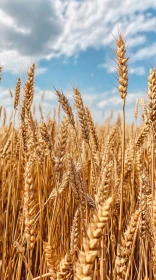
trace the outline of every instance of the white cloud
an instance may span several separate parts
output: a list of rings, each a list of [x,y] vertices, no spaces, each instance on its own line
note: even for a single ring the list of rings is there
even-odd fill
[[[6,99],[10,96],[9,91],[9,89],[7,89],[1,86],[0,89],[0,97],[1,101]],[[11,88],[11,90],[12,90],[12,89]]]
[[[102,100],[96,105],[100,108],[105,108],[107,106],[114,107],[115,106],[119,106],[117,105],[122,104],[121,101],[120,97],[118,96],[113,96],[115,97],[108,98],[104,100]]]
[[[110,64],[112,63],[106,63],[108,62],[100,64],[99,63],[98,68],[102,68],[106,69],[108,73],[115,73],[117,70],[116,66],[117,67],[115,64],[114,66]]]
[[[97,123],[101,125],[103,124],[105,119],[110,115],[110,111],[108,110],[109,111],[104,111],[104,115],[102,111],[94,109],[95,108],[89,108],[92,115],[92,116],[94,123]]]
[[[114,64],[114,65],[115,66],[111,65],[111,63],[105,62],[107,63],[100,64],[99,63],[98,68],[102,68],[106,69],[108,73],[117,73],[117,65]],[[129,74],[133,74],[138,75],[140,76],[145,75],[145,68],[143,67],[130,67],[128,68],[129,70]]]
[[[132,74],[139,75],[140,76],[145,75],[145,68],[143,67],[132,67],[129,69],[129,73]]]
[[[35,71],[35,76],[38,76],[43,74],[49,69],[42,67],[38,67]]]
[[[104,108],[109,107],[114,109],[114,111],[116,106],[117,108],[120,104],[122,107],[122,100],[119,95],[118,93],[114,94],[113,95],[115,95],[109,98],[107,97],[109,96],[105,96],[105,99],[98,102],[97,105],[100,108]],[[132,106],[135,102],[137,97],[138,98],[145,96],[143,92],[137,92],[135,93],[128,93],[126,99],[126,105],[128,106]],[[111,91],[110,94],[111,96],[112,94],[112,93]]]
[[[16,50],[2,50],[4,51],[0,51],[0,61],[3,66],[4,66],[3,71],[10,71],[15,74],[19,74],[21,70],[26,72],[28,65],[31,65],[32,60],[26,56],[19,55],[18,51]]]
[[[0,35],[1,39],[0,46],[0,62],[4,65],[6,70],[15,73],[22,70],[22,72],[29,63],[30,66],[30,61],[34,61],[37,63],[40,59],[44,58],[51,52],[51,48],[48,46],[55,44],[55,43],[62,32],[63,28],[58,15],[56,15],[56,10],[53,6],[50,0],[46,0],[44,3],[42,0],[34,0],[32,6],[32,1],[30,0],[22,2],[17,0],[1,0],[0,15],[0,20],[1,26]]]
[[[140,92],[130,93],[128,92],[126,99],[126,105],[130,105],[134,104],[137,98],[139,98],[144,97],[145,93],[143,92],[138,91]]]
[[[128,0],[124,1],[120,0],[86,0],[82,1],[74,0],[44,0],[33,0],[33,6],[31,0],[24,1],[12,0],[1,0],[0,19],[1,27],[0,34],[1,38],[0,47],[0,61],[4,62],[7,71],[11,71],[15,73],[22,70],[29,64],[30,60],[38,62],[42,59],[56,57],[63,55],[67,57],[74,56],[90,47],[98,48],[102,46],[111,45],[114,41],[113,35],[117,37],[118,29],[123,33],[127,34],[126,39],[127,44],[131,47],[142,45],[147,41],[146,32],[155,32],[156,20],[154,14],[149,15],[149,9],[156,9],[156,1],[152,0],[145,0],[141,1],[137,0]],[[138,58],[142,54],[138,54]]]
[[[95,100],[97,99],[97,94],[91,94],[87,93],[89,94],[85,93],[87,94],[81,94],[84,104],[84,105],[88,107],[93,105]]]
[[[55,93],[49,90],[43,91],[43,90],[37,87],[35,87],[34,92],[34,104],[37,104],[42,103],[42,104],[46,103],[50,106],[52,107],[52,106],[56,105],[57,101],[57,97]],[[6,89],[5,87],[0,87],[0,93],[1,105],[5,107],[9,107],[13,105],[14,97],[12,99],[10,96],[9,89]],[[10,89],[12,92],[14,96],[14,90],[16,89],[12,88]],[[42,97],[44,91],[44,99],[42,101]]]
[[[30,28],[28,29],[22,28],[16,24],[15,20],[6,13],[1,9],[0,10],[0,23],[4,25],[4,29],[6,27],[10,28],[9,27],[13,29],[16,32],[26,34],[30,34],[31,30]]]
[[[126,41],[126,46],[127,44],[128,48],[132,48],[137,46],[145,44],[147,40],[145,36],[141,35],[140,36],[138,35],[134,37],[133,37],[129,39],[129,37]]]
[[[116,36],[118,27],[122,26],[121,31],[124,27],[124,29],[128,35],[127,41],[132,41],[131,47],[132,46],[143,44],[146,40],[145,36],[142,36],[137,33],[142,32],[155,31],[155,17],[149,17],[142,13],[149,8],[156,8],[154,1],[148,1],[144,0],[143,2],[135,0],[136,1],[120,1],[122,0],[114,1],[95,0],[91,1],[87,0],[85,1],[70,1],[66,2],[65,16],[64,17],[66,23],[64,31],[56,45],[56,49],[60,49],[59,54],[65,54],[68,56],[72,55],[76,52],[81,50],[85,50],[91,46],[97,48],[101,46],[106,45],[112,43],[114,39],[112,33]],[[57,1],[60,3],[62,1]]]
[[[122,101],[117,91],[113,90],[110,92],[105,92],[102,94],[95,93],[89,94],[82,94],[83,102],[84,100],[84,105],[89,107],[94,121],[102,124],[103,122],[108,116],[112,109],[114,115],[113,119],[115,119],[118,113],[120,113],[122,106]],[[35,116],[39,121],[40,117],[39,108],[39,104],[41,105],[44,117],[45,120],[48,112],[52,112],[52,117],[54,108],[57,108],[58,103],[57,98],[54,92],[50,91],[45,91],[44,99],[42,100],[43,91],[41,88],[35,87],[34,99],[32,107],[35,106],[36,110]],[[140,92],[127,93],[126,104],[126,122],[130,123],[133,121],[134,109],[136,98],[144,97],[146,93]],[[1,86],[0,91],[1,105],[6,108],[8,117],[7,118],[8,120],[10,115],[13,110],[13,106],[14,98],[10,98],[9,90]],[[72,94],[70,95],[70,104],[73,104],[73,97],[71,101]],[[103,120],[102,114],[104,111],[104,118]],[[11,89],[13,93],[14,93],[14,89]],[[77,109],[74,109],[75,114]]]
[[[147,59],[151,57],[155,57],[156,53],[156,43],[154,43],[152,44],[140,49],[134,54],[133,55],[131,60],[134,61],[138,61],[143,59]]]
[[[110,116],[112,111],[110,110],[112,109],[105,109],[102,111],[97,110],[93,109],[91,109],[92,116],[95,123],[97,122],[98,124],[103,125],[103,124]],[[126,108],[125,116],[126,120],[126,124],[132,124],[130,123],[134,122],[134,108],[132,107],[130,108]],[[113,112],[111,121],[112,125],[117,119],[117,117],[119,114],[122,118],[122,110],[113,110]],[[140,118],[139,120],[139,124],[141,122]]]
[[[103,123],[103,119],[98,117],[97,119],[95,111],[96,112],[100,112],[104,112],[105,118],[109,115],[112,110],[113,110],[113,120],[116,120],[118,114],[120,114],[122,117],[122,101],[118,94],[116,92],[116,96],[114,96],[112,97],[107,99],[107,96],[105,96],[105,99],[100,101],[98,102],[97,107],[100,109],[98,110],[92,109],[91,112],[94,112],[94,116],[95,120],[101,123]],[[134,93],[128,93],[126,99],[126,111],[125,109],[126,123],[128,124],[132,124],[130,123],[134,122],[134,111],[136,99],[139,98],[144,97],[146,100],[145,95],[145,93],[143,92],[138,92]],[[138,117],[138,123],[142,123],[140,122],[142,121],[140,115],[142,114],[139,114]],[[110,92],[110,95],[112,95],[112,92]],[[100,115],[97,113],[97,117],[98,116]]]
[[[45,91],[44,98],[42,101],[43,90],[37,87],[35,87],[34,96],[32,107],[32,112],[35,105],[35,119],[36,117],[39,121],[40,119],[39,104],[41,105],[44,117],[46,120],[46,116],[48,112],[53,111],[56,107],[58,103],[57,102],[57,98],[53,91]],[[13,88],[10,89],[11,90],[13,94],[13,98],[10,97],[9,89],[6,89],[6,88],[1,86],[0,88],[0,92],[1,106],[6,109],[7,117],[7,124],[9,121],[9,119],[11,115],[14,111],[13,107],[14,103],[14,93],[15,89]],[[15,125],[18,125],[19,123],[19,111],[16,115]],[[2,117],[0,120],[0,124],[2,124],[3,119],[3,115],[2,113]]]
[[[34,103],[36,103],[41,102],[42,96],[44,91],[44,96],[43,103],[45,102],[49,102],[49,101],[53,102],[55,101],[56,103],[57,98],[56,94],[53,92],[49,90],[47,90],[43,91],[43,90],[37,87],[35,87],[34,96]]]

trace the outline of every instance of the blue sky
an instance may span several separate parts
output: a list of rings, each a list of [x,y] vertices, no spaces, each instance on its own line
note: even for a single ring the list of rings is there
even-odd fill
[[[156,66],[156,0],[150,0],[78,0],[30,0],[25,1],[15,0],[1,0],[0,7],[0,22],[1,26],[0,33],[0,62],[3,67],[3,79],[0,87],[1,101],[1,105],[6,107],[11,114],[12,101],[9,98],[9,88],[14,92],[16,81],[20,75],[23,87],[27,76],[27,71],[32,62],[36,62],[35,97],[35,105],[42,104],[44,112],[47,113],[52,110],[57,105],[57,101],[53,91],[53,87],[64,91],[72,103],[72,86],[78,86],[82,94],[85,103],[91,110],[95,120],[101,123],[102,117],[102,112],[107,117],[112,109],[116,113],[121,111],[121,101],[115,86],[117,86],[115,56],[114,49],[116,48],[115,41],[120,31],[125,39],[129,61],[129,84],[127,100],[127,122],[133,121],[133,109],[136,97],[146,97],[147,87],[147,78],[150,68]],[[45,98],[41,103],[41,95],[45,90]]]

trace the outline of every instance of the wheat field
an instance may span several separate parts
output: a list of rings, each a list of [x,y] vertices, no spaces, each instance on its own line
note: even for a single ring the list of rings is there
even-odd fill
[[[5,108],[0,107],[0,115],[2,122],[0,130],[0,279],[5,280],[69,279],[96,280],[149,280],[156,279],[156,194],[155,189],[156,171],[155,167],[156,147],[156,69],[149,70],[147,99],[136,99],[136,104],[134,110],[134,123],[130,125],[126,124],[125,116],[128,81],[128,60],[124,41],[121,34],[117,41],[116,53],[118,72],[118,86],[119,96],[122,100],[122,113],[113,124],[110,117],[101,125],[95,124],[90,111],[83,102],[81,94],[78,88],[73,88],[74,108],[70,104],[64,93],[56,89],[55,93],[58,99],[58,110],[54,118],[45,118],[40,107],[41,119],[37,119],[32,107],[34,93],[35,64],[32,64],[27,74],[27,79],[23,88],[19,77],[16,84],[15,93],[11,93],[14,103],[12,118],[6,123],[7,114]],[[142,123],[137,125],[138,107],[142,113]],[[18,126],[15,126],[15,120],[18,116]],[[1,66],[0,71],[2,76],[3,70]]]

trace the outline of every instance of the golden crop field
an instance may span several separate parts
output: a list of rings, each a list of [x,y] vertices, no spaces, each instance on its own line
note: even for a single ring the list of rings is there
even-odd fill
[[[9,123],[6,122],[6,111],[1,106],[0,115],[3,123],[0,129],[0,279],[5,280],[70,279],[93,280],[149,280],[156,279],[156,194],[155,190],[156,170],[155,164],[156,154],[156,69],[149,69],[147,100],[137,98],[134,110],[134,123],[130,125],[126,124],[125,117],[128,80],[128,59],[123,38],[120,34],[117,41],[116,52],[118,72],[118,86],[119,96],[122,100],[122,113],[112,125],[111,116],[101,125],[95,124],[90,111],[83,102],[81,94],[78,88],[73,88],[74,102],[73,109],[64,93],[56,89],[55,93],[58,98],[58,109],[55,118],[43,121],[42,110],[40,106],[41,120],[37,119],[32,109],[34,91],[35,63],[30,66],[24,88],[22,88],[20,77],[17,81],[14,97],[14,103],[13,116]],[[142,124],[137,124],[138,112],[138,105],[142,110]],[[19,116],[18,126],[14,126],[14,119]],[[0,73],[4,73],[2,67]]]

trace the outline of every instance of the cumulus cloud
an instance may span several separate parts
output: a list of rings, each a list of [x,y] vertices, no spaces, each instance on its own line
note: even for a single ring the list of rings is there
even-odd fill
[[[66,57],[74,56],[90,47],[99,48],[103,46],[110,45],[114,40],[113,35],[117,36],[118,29],[126,35],[126,41],[131,48],[144,44],[147,40],[146,36],[147,32],[155,32],[156,20],[153,13],[149,14],[149,9],[156,10],[156,1],[152,0],[146,0],[142,1],[138,0],[133,1],[129,0],[124,1],[120,0],[86,0],[82,1],[74,0],[44,0],[25,1],[13,0],[1,0],[0,15],[0,22],[1,26],[0,33],[1,38],[0,45],[0,60],[5,65],[7,70],[15,72],[19,71],[32,60],[38,62],[43,59],[49,59],[53,57],[57,57],[63,55]],[[137,53],[137,59],[141,58],[141,53]]]
[[[52,107],[52,106],[56,105],[57,97],[55,93],[49,90],[43,91],[41,88],[37,87],[35,87],[34,92],[34,101],[33,99],[34,104],[37,104],[42,103],[42,104],[46,103],[50,106]],[[0,87],[0,98],[4,107],[8,107],[13,106],[14,96],[15,89],[13,88],[8,89],[4,87]],[[13,95],[13,98],[10,97],[10,92],[9,94],[10,89]],[[43,97],[42,99],[43,94],[44,91],[44,99]]]
[[[132,60],[133,61],[138,61],[143,59],[147,59],[151,57],[155,57],[156,55],[156,43],[153,43],[153,44],[145,46],[145,47],[140,49],[133,55]]]
[[[145,75],[145,68],[143,67],[132,67],[129,69],[129,73],[131,74],[135,74],[140,76]]]
[[[117,106],[122,104],[121,99],[120,100],[119,96],[114,96],[116,97],[107,98],[109,99],[102,100],[98,103],[97,104],[98,107],[100,108],[104,108],[111,105],[112,107]]]
[[[106,63],[99,64],[98,67],[98,68],[102,68],[106,69],[108,73],[115,73],[117,70],[117,66],[115,65],[111,65],[111,64],[106,62]]]
[[[55,10],[52,5],[50,1],[34,0],[32,4],[31,0],[24,1],[14,0],[13,1],[7,0],[1,0],[1,12],[6,17],[6,23],[3,21],[3,27],[0,32],[1,38],[1,48],[16,50],[22,55],[30,55],[34,56],[46,54],[50,51],[48,44],[49,42],[56,41],[62,31],[62,26],[59,21],[59,17],[56,15]],[[7,23],[7,17],[10,19],[10,24]]]
[[[118,30],[125,31],[128,36],[127,40],[130,44],[132,46],[143,44],[146,40],[145,36],[142,35],[141,32],[155,31],[155,27],[156,21],[154,16],[149,16],[144,12],[150,8],[156,9],[155,1],[147,1],[149,0],[139,1],[136,0],[132,1],[128,0],[124,2],[120,0],[115,1],[111,0],[107,1],[102,0],[84,1],[76,1],[65,1],[64,6],[64,18],[65,26],[64,31],[60,38],[55,46],[59,51],[60,54],[65,54],[68,56],[72,55],[76,52],[85,50],[89,47],[99,48],[100,46],[104,46],[108,44],[112,44],[114,40],[112,34],[116,36],[118,32]],[[61,0],[56,1],[61,6]]]
[[[107,69],[105,70],[109,73],[117,73],[117,63],[116,65],[113,61],[114,65],[111,65],[111,61],[108,62],[106,58],[106,62],[98,65],[98,68],[102,68]],[[139,66],[137,67],[131,66],[127,69],[129,70],[129,74],[134,74],[140,76],[141,76],[145,75],[146,71],[145,73],[145,68],[140,66],[139,68]]]
[[[5,100],[9,98],[10,94],[9,95],[9,90],[3,87],[1,87],[0,90],[0,96],[1,100]],[[12,89],[11,88],[11,90],[12,90]],[[10,100],[11,100],[11,99],[10,98]]]
[[[38,103],[42,101],[42,96],[44,91],[44,95],[43,103],[46,102],[47,102],[47,103],[51,101],[51,102],[55,102],[57,101],[57,97],[55,93],[54,92],[49,90],[43,91],[43,90],[38,87],[35,87],[34,98],[34,103]]]
[[[50,1],[51,0],[46,0],[45,2],[41,0],[28,1],[24,1],[12,0],[14,1],[6,0],[1,0],[0,15],[0,21],[1,25],[0,34],[1,39],[0,44],[0,58],[1,64],[5,65],[5,69],[11,71],[15,73],[24,69],[25,66],[29,64],[32,60],[37,62],[51,52],[50,44],[57,41],[62,31],[62,26],[59,19],[59,15],[56,15],[55,9]]]
[[[101,93],[97,92],[89,94],[87,93],[82,93],[82,97],[83,99],[84,105],[90,108],[94,121],[102,124],[104,120],[106,120],[112,110],[113,110],[114,118],[115,119],[118,113],[120,113],[122,106],[122,101],[116,89],[114,89],[111,91]],[[44,94],[44,99],[42,99],[43,94],[43,90],[39,87],[35,87],[34,98],[32,108],[36,107],[35,108],[35,115],[34,117],[40,120],[40,114],[39,105],[41,105],[45,121],[48,113],[51,112],[52,117],[54,113],[54,108],[56,108],[58,104],[58,100],[56,94],[52,91],[46,90]],[[138,92],[131,92],[127,94],[126,103],[126,121],[129,123],[133,122],[134,118],[134,109],[136,98],[145,97],[145,93],[140,91]],[[1,103],[4,108],[6,108],[7,114],[7,119],[8,121],[13,111],[14,98],[10,98],[9,90],[4,87],[0,87],[0,93]],[[71,105],[73,105],[73,98],[71,93],[70,95],[64,90],[65,95],[68,96]],[[14,96],[14,88],[11,88],[11,89]],[[75,114],[76,114],[76,109],[73,109]],[[104,112],[104,118],[102,117]],[[17,117],[16,122],[18,123]]]
[[[38,67],[35,72],[35,76],[38,76],[46,72],[48,69],[44,67]]]
[[[140,35],[136,36],[126,40],[126,44],[128,48],[131,48],[145,44],[147,40],[145,36],[143,35]]]
[[[0,11],[0,34],[1,38],[0,43],[0,63],[5,66],[3,71],[10,71],[21,76],[21,71],[26,74],[28,67],[32,62],[36,61],[36,75],[41,75],[49,69],[40,66],[40,61],[44,59],[49,59],[62,56],[64,61],[68,61],[68,57],[74,56],[74,58],[78,57],[79,53],[86,50],[91,47],[95,49],[104,48],[108,46],[112,48],[115,43],[114,37],[117,38],[119,31],[123,34],[130,54],[129,67],[129,73],[137,75],[145,75],[145,68],[138,64],[141,60],[153,58],[152,63],[156,54],[156,43],[149,43],[149,38],[148,34],[154,34],[156,25],[155,11],[156,11],[156,0],[128,0],[124,1],[120,0],[86,0],[82,1],[76,0],[44,0],[29,0],[25,1],[13,0],[1,0]],[[108,113],[112,107],[117,112],[121,104],[121,100],[118,94],[112,91],[104,94],[97,93],[96,90],[83,90],[82,95],[85,105],[91,106],[95,120],[100,120],[102,110]],[[34,105],[42,103],[44,112],[51,110],[57,103],[57,99],[54,93],[50,91],[46,91],[44,100],[41,102],[42,89],[35,87]],[[13,102],[9,96],[9,91],[1,87],[0,93],[2,104],[11,110]],[[97,67],[106,69],[107,72],[112,73],[117,71],[116,65],[105,57],[104,61]],[[141,91],[137,93],[128,93],[126,103],[129,111],[133,106],[137,97],[141,97],[144,95]],[[72,93],[66,93],[71,102]],[[133,64],[136,60],[137,64]]]
[[[120,97],[119,98],[119,94],[115,93],[117,94],[115,94],[109,98],[108,97],[107,95],[104,100],[101,99],[97,104],[98,107],[101,108],[109,107],[110,105],[110,109],[112,107],[115,109],[118,105],[122,105],[122,101]],[[135,102],[137,97],[138,98],[144,97],[145,93],[141,92],[137,92],[135,93],[128,93],[126,99],[126,105],[128,106],[132,106]],[[113,94],[111,93],[110,93],[111,95]]]

